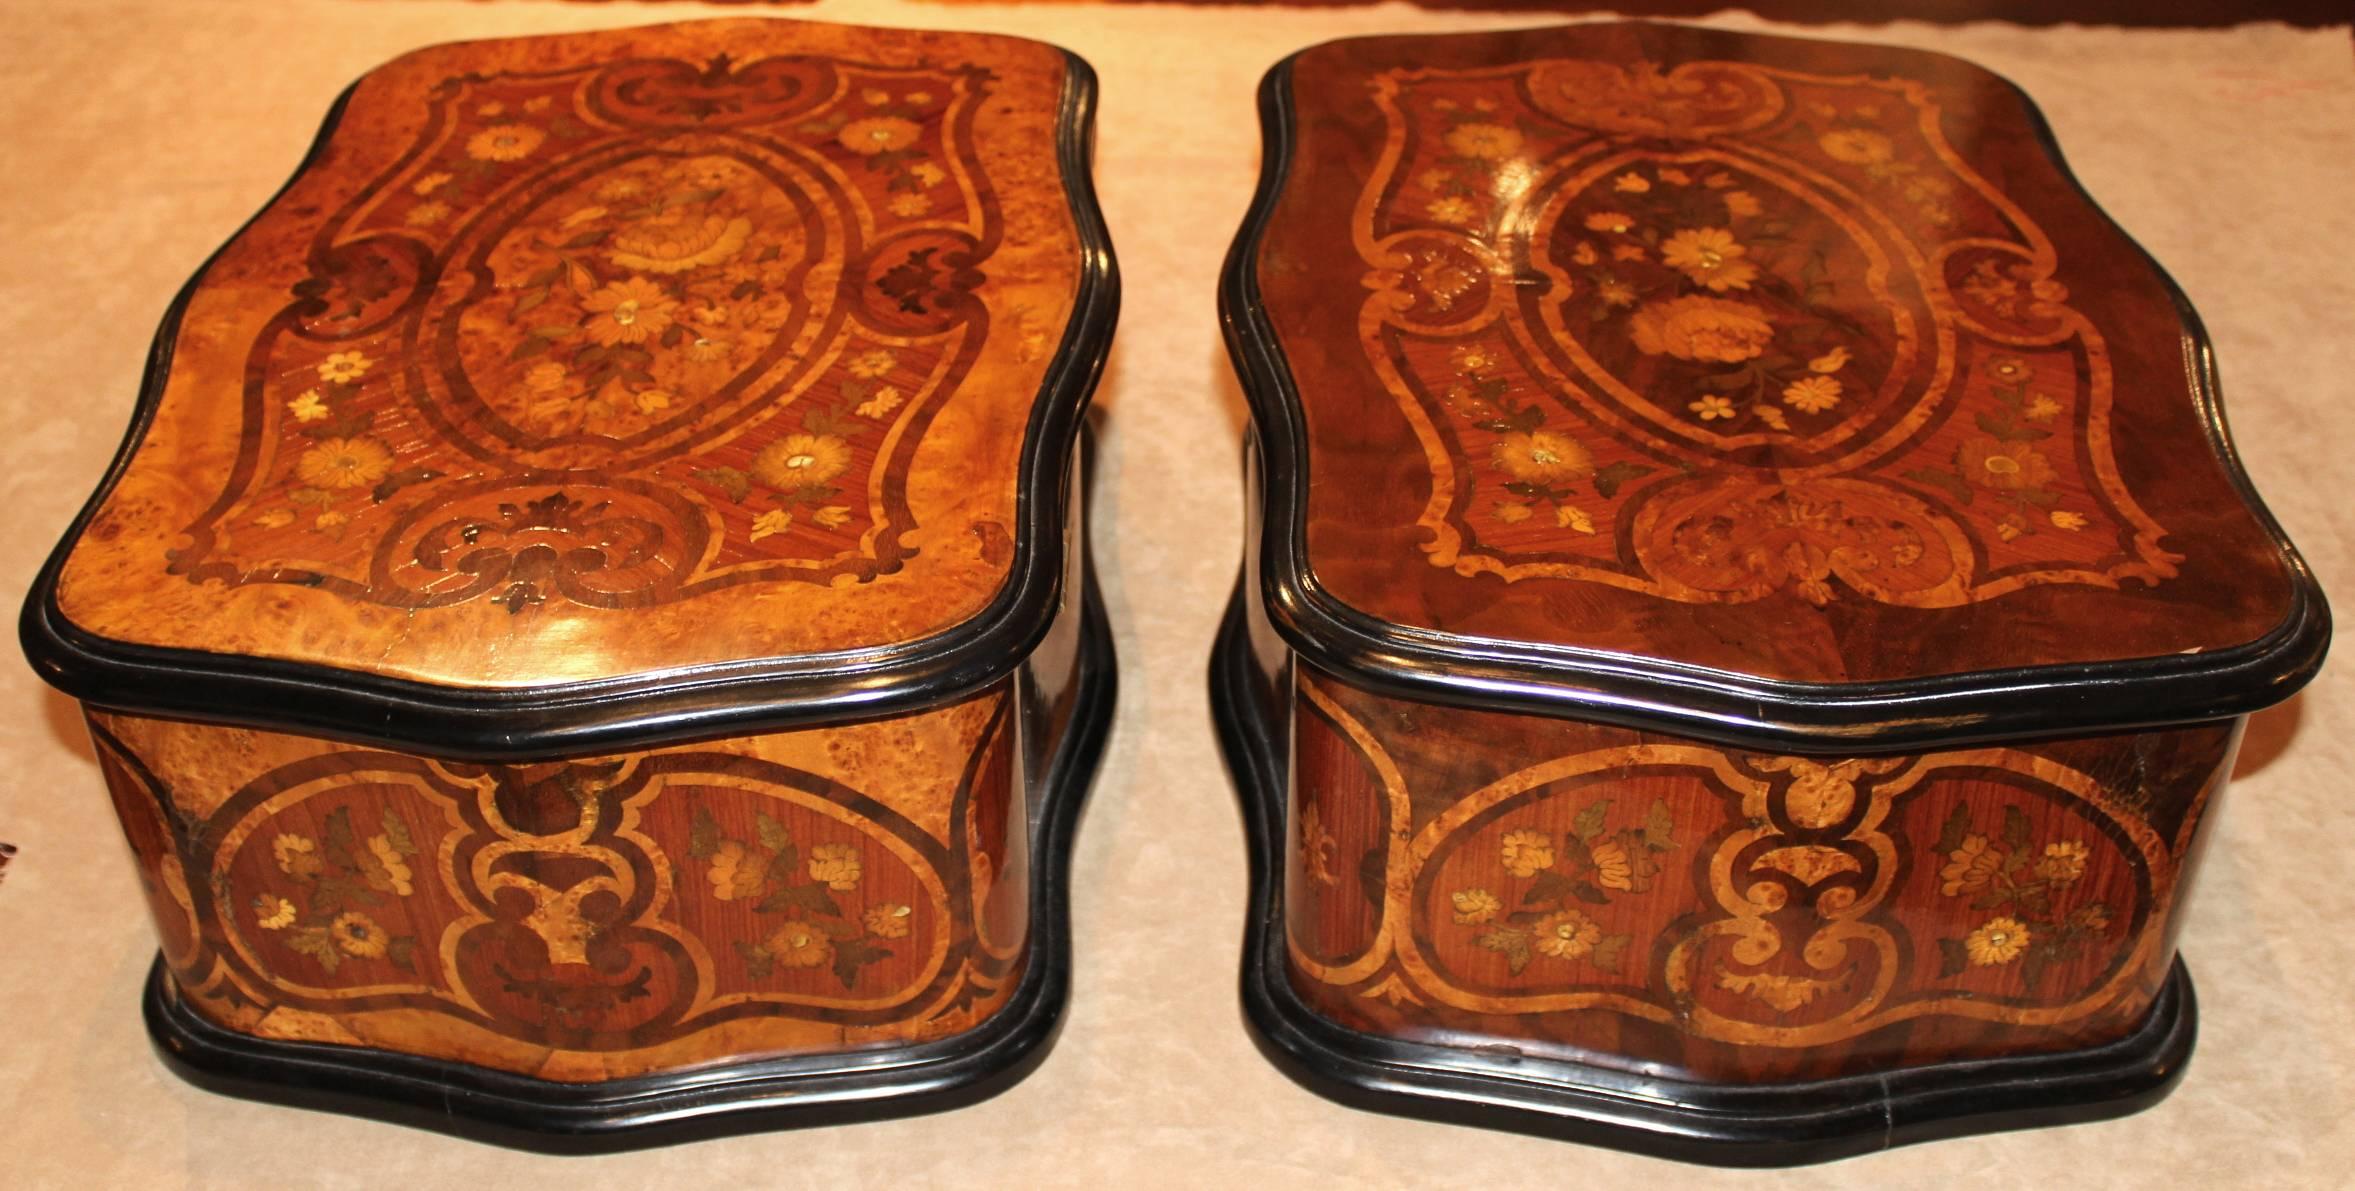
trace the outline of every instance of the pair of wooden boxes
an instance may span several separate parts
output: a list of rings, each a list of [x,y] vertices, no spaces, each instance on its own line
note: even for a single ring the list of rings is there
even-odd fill
[[[1212,669],[1216,717],[1254,839],[1244,999],[1271,1057],[1343,1100],[1720,1162],[1804,1161],[1945,1133],[2118,1113],[2163,1095],[2191,1049],[2192,998],[2172,942],[2202,825],[2229,772],[2241,716],[2290,694],[2317,668],[2329,633],[2322,596],[2237,469],[2194,320],[2164,276],[2075,189],[2027,101],[1984,70],[1922,54],[1632,24],[1328,44],[1268,76],[1264,183],[1226,270],[1225,326],[1253,405],[1250,548]],[[1113,656],[1086,555],[1083,411],[1108,347],[1118,286],[1087,176],[1094,79],[1075,57],[1029,41],[776,22],[719,22],[427,49],[370,74],[338,106],[309,163],[173,304],[123,456],[34,589],[24,635],[42,674],[83,702],[163,940],[146,1007],[163,1054],[200,1084],[546,1147],[595,1148],[945,1106],[1003,1087],[1041,1057],[1066,998],[1068,842],[1112,712]]]

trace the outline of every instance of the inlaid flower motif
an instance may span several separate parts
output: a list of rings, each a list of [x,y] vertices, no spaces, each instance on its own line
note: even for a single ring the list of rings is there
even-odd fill
[[[2065,840],[2047,845],[2037,864],[2036,871],[2039,876],[2058,884],[2072,883],[2082,877],[2090,853],[2086,845],[2078,840]]]
[[[1989,435],[1975,435],[1964,442],[1958,452],[1958,465],[1965,476],[1973,483],[1989,489],[2008,491],[2041,488],[2053,481],[2056,473],[2044,455],[2027,442],[2002,442]]]
[[[2033,421],[2049,421],[2061,412],[2061,405],[2049,396],[2037,395],[2029,401],[2025,411],[2026,416]]]
[[[633,277],[608,284],[586,297],[581,304],[593,315],[586,328],[589,338],[603,346],[643,343],[659,335],[673,324],[677,300],[659,285],[643,278]]]
[[[1636,225],[1634,220],[1624,213],[1613,211],[1604,211],[1589,215],[1583,223],[1586,228],[1593,231],[1616,234],[1621,234],[1631,231]]]
[[[263,529],[276,529],[285,527],[295,520],[294,514],[288,509],[274,509],[263,513],[252,519],[252,524]]]
[[[856,406],[854,412],[859,416],[869,418],[882,418],[900,406],[905,398],[896,387],[886,386],[875,391],[870,398]]]
[[[405,897],[413,893],[413,874],[387,835],[379,834],[368,839],[366,852],[359,857],[364,878],[371,887]]]
[[[1762,309],[1745,303],[1697,295],[1646,303],[1630,315],[1629,328],[1637,349],[1646,354],[1715,363],[1737,363],[1758,357],[1771,339],[1774,331]]]
[[[1463,925],[1475,925],[1488,922],[1495,918],[1502,909],[1500,898],[1482,887],[1455,891],[1450,897],[1453,909],[1453,921]]]
[[[265,930],[281,930],[293,924],[298,918],[297,908],[285,898],[263,893],[254,899],[253,906],[257,926]]]
[[[1502,359],[1494,349],[1482,344],[1467,344],[1454,348],[1450,353],[1450,363],[1460,373],[1470,374],[1483,372],[1498,366]]]
[[[2018,356],[2000,355],[1989,358],[1984,369],[1990,378],[2001,384],[2011,385],[2024,384],[2033,379],[2033,373],[2026,361]]]
[[[2070,915],[2069,924],[2089,932],[2097,932],[2106,931],[2111,923],[2111,915],[2107,906],[2098,902],[2083,906]]]
[[[2083,530],[2088,524],[2087,518],[2078,513],[2062,510],[2054,510],[2048,516],[2048,521],[2057,529],[2073,532]]]
[[[394,458],[390,448],[372,436],[322,439],[297,460],[296,472],[304,483],[316,488],[331,490],[370,487],[384,478],[390,471]]]
[[[1521,132],[1506,126],[1485,122],[1473,122],[1460,125],[1447,133],[1444,139],[1447,146],[1462,156],[1491,161],[1511,157],[1520,151],[1524,143]]]
[[[825,883],[831,889],[838,892],[846,892],[857,887],[862,874],[862,865],[859,850],[853,845],[829,844],[813,847],[808,865],[809,874],[813,880]]]
[[[763,886],[765,877],[758,859],[750,854],[742,842],[731,839],[722,841],[710,858],[706,876],[713,888],[713,895],[717,900],[730,901],[753,895]]]
[[[1474,205],[1464,198],[1451,196],[1438,199],[1427,205],[1426,212],[1434,219],[1444,223],[1467,224],[1479,213]]]
[[[339,510],[331,510],[318,514],[313,520],[314,527],[321,530],[335,530],[349,522],[349,515]]]
[[[775,963],[790,968],[809,968],[824,964],[833,954],[833,944],[824,934],[808,923],[796,921],[787,923],[767,938],[762,946]]]
[[[1576,959],[1590,952],[1602,938],[1601,926],[1575,909],[1564,909],[1537,922],[1533,929],[1536,950],[1546,955],[1563,959]]]
[[[1618,262],[1640,262],[1648,259],[1647,250],[1641,244],[1624,243],[1613,246],[1612,259]]]
[[[452,210],[449,204],[436,200],[416,204],[404,216],[404,223],[416,227],[431,227],[448,217]]]
[[[471,137],[465,146],[468,155],[478,160],[503,162],[518,160],[530,154],[544,142],[546,134],[538,128],[520,124],[505,124],[489,127]]]
[[[1506,834],[1501,841],[1502,863],[1513,876],[1526,878],[1553,865],[1555,856],[1551,837],[1545,833],[1531,830],[1518,830]]]
[[[286,403],[287,411],[299,422],[307,423],[325,419],[330,413],[321,394],[315,389],[307,389]]]
[[[1894,145],[1887,136],[1870,130],[1858,129],[1843,129],[1823,134],[1818,141],[1819,146],[1827,156],[1845,163],[1859,165],[1870,165],[1889,161],[1894,156]]]
[[[781,509],[772,509],[761,514],[752,521],[748,534],[748,541],[758,542],[767,537],[783,533],[790,529],[792,522],[792,515]]]
[[[864,379],[873,379],[891,372],[897,361],[896,353],[886,349],[873,349],[851,359],[848,366],[854,376]]]
[[[1500,501],[1495,505],[1494,512],[1497,519],[1507,524],[1516,524],[1530,519],[1534,512],[1528,503],[1518,501]]]
[[[803,433],[787,436],[763,448],[752,460],[749,473],[753,479],[771,488],[788,491],[825,483],[843,473],[850,464],[850,451],[846,441],[832,435],[816,435]]]
[[[1679,230],[1661,246],[1662,262],[1679,270],[1694,282],[1717,293],[1732,289],[1748,289],[1759,273],[1757,265],[1744,259],[1748,251],[1727,229],[1703,227]]]
[[[671,407],[675,397],[668,391],[657,387],[637,392],[631,401],[639,412],[649,414],[658,413]]]
[[[1589,846],[1589,860],[1594,870],[1592,879],[1596,885],[1604,889],[1627,891],[1633,891],[1633,866],[1631,857],[1624,843],[1616,839],[1607,839]]]
[[[690,361],[698,363],[710,363],[726,360],[729,354],[729,344],[726,340],[699,335],[689,341],[685,349],[685,354]]]
[[[1965,937],[1964,944],[1970,963],[1974,966],[1993,966],[2008,963],[2018,958],[2027,947],[2031,939],[2031,932],[2025,924],[2008,915],[1990,919]]]
[[[1638,174],[1631,172],[1620,175],[1614,181],[1614,190],[1624,193],[1645,193],[1652,189],[1650,182]]]
[[[548,393],[563,388],[569,379],[569,374],[565,365],[550,360],[533,365],[524,375],[524,385],[530,390],[537,393]]]
[[[354,350],[333,353],[317,366],[317,373],[322,380],[337,383],[348,383],[357,381],[367,373],[375,362],[363,352]]]
[[[1632,286],[1616,278],[1606,278],[1596,285],[1596,295],[1607,307],[1618,308],[1633,305],[1638,298]]]
[[[1841,400],[1842,386],[1838,379],[1823,375],[1812,375],[1794,382],[1784,388],[1782,395],[1786,403],[1806,413],[1819,413],[1837,406]]]
[[[1309,880],[1324,885],[1336,885],[1339,879],[1332,867],[1333,854],[1338,842],[1323,822],[1320,808],[1312,803],[1305,807],[1299,819],[1298,851],[1302,869]]]
[[[1848,349],[1844,346],[1836,348],[1812,359],[1808,362],[1809,371],[1820,374],[1834,374],[1847,365],[1852,357]]]
[[[1762,212],[1762,206],[1755,196],[1745,190],[1732,190],[1726,192],[1721,196],[1730,216],[1737,218],[1755,216]]]
[[[1737,416],[1737,411],[1728,398],[1715,394],[1703,396],[1687,405],[1703,422],[1720,419],[1729,420]]]
[[[896,197],[887,205],[893,215],[909,218],[921,217],[931,211],[931,201],[919,194],[904,194]]]
[[[2005,856],[2001,850],[1993,848],[1986,836],[1970,835],[1963,840],[1960,846],[1948,854],[1948,862],[1940,871],[1942,893],[1949,896],[1978,892],[1988,887],[2003,864]]]
[[[884,903],[871,908],[867,911],[862,920],[867,930],[878,937],[894,939],[906,937],[910,932],[912,908],[906,904]]]
[[[697,218],[685,218],[640,224],[616,235],[607,258],[620,267],[667,275],[681,273],[700,267],[724,263],[734,257],[744,246],[753,228],[747,217],[712,214]]]
[[[373,918],[359,911],[348,911],[337,916],[329,926],[329,935],[337,947],[346,954],[358,958],[380,958],[388,952],[391,938]]]
[[[900,117],[878,116],[853,121],[845,125],[837,135],[837,140],[845,148],[864,157],[909,147],[919,139],[922,130],[918,124]]]
[[[948,175],[942,168],[930,162],[919,162],[910,168],[909,172],[918,182],[927,187],[936,186],[945,180]]]
[[[1591,474],[1594,468],[1591,452],[1570,436],[1546,430],[1507,433],[1491,447],[1491,457],[1497,467],[1519,481],[1550,486],[1559,486]]]
[[[811,516],[812,521],[823,528],[836,529],[848,523],[851,518],[851,510],[846,506],[821,506]]]
[[[411,186],[412,193],[420,197],[431,195],[452,180],[453,175],[446,172],[434,172],[420,177]]]

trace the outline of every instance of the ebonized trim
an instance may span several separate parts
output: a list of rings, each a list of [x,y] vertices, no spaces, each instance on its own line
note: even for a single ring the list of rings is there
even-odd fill
[[[2213,353],[2195,311],[2162,266],[2120,229],[2165,288],[2181,316],[2187,376],[2219,461],[2284,560],[2293,596],[2284,618],[2271,632],[2242,646],[2199,654],[2004,669],[1894,681],[1839,683],[1789,682],[1622,653],[1452,634],[1400,625],[1358,611],[1324,589],[1311,568],[1305,535],[1309,460],[1303,402],[1263,301],[1257,275],[1260,245],[1285,188],[1296,136],[1291,77],[1295,53],[1268,71],[1258,92],[1264,149],[1259,187],[1223,266],[1219,296],[1222,328],[1249,405],[1266,480],[1264,505],[1247,513],[1262,525],[1261,593],[1274,628],[1306,661],[1385,694],[1470,708],[1561,715],[1629,728],[1670,732],[1735,747],[1883,752],[2180,724],[2247,714],[2287,699],[2317,673],[2330,640],[2330,614],[2320,585],[2251,485],[2233,446],[2218,392]],[[2115,229],[2070,169],[2041,112],[2018,86],[1987,72],[2017,93],[2044,150],[2065,182]]]
[[[1242,960],[1241,997],[1254,1038],[1268,1059],[1303,1087],[1351,1107],[1420,1119],[1498,1129],[1688,1162],[1748,1167],[1808,1164],[1952,1136],[2113,1118],[2143,1109],[2167,1095],[2181,1079],[2197,1034],[2197,1012],[2190,978],[2179,958],[2143,1023],[2119,1041],[2077,1051],[1935,1064],[1805,1083],[1725,1085],[1652,1078],[1581,1064],[1401,1041],[1342,1027],[1308,1007],[1290,981],[1283,905],[1286,727],[1277,708],[1259,707],[1241,584],[1221,628],[1210,671],[1212,708],[1223,754],[1240,796],[1251,866],[1251,891]]]
[[[690,1071],[594,1083],[559,1082],[384,1050],[260,1039],[215,1025],[181,1001],[159,957],[146,985],[144,1012],[158,1054],[175,1073],[206,1090],[295,1107],[335,1111],[527,1150],[563,1154],[605,1153],[760,1131],[899,1117],[947,1110],[986,1100],[1021,1080],[1042,1061],[1060,1029],[1071,981],[1069,890],[1071,847],[1083,804],[1109,735],[1117,688],[1112,637],[1091,568],[1084,582],[1074,706],[1068,729],[1043,773],[1031,830],[1035,870],[1026,968],[1009,1000],[978,1028],[938,1042],[699,1067]]]
[[[357,84],[338,97],[295,175],[184,286],[167,311],[153,345],[132,424],[103,483],[72,524],[31,587],[19,623],[24,654],[45,680],[76,699],[110,709],[338,739],[470,761],[519,761],[782,730],[813,723],[904,714],[950,700],[1003,678],[1034,650],[1047,631],[1061,600],[1066,502],[1076,499],[1069,478],[1086,406],[1106,359],[1119,304],[1118,269],[1091,179],[1097,76],[1084,59],[1063,50],[1066,72],[1057,118],[1057,160],[1080,248],[1081,269],[1071,317],[1027,423],[1018,472],[1014,550],[1007,580],[984,609],[959,626],[916,640],[874,648],[717,663],[588,682],[521,688],[463,688],[273,659],[133,644],[93,634],[67,619],[56,600],[65,560],[138,451],[159,406],[185,307],[219,255],[279,201],[325,152]]]

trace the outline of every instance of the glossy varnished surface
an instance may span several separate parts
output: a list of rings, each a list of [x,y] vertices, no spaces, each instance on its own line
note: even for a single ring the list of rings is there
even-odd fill
[[[1522,1053],[1707,1083],[1792,1082],[1942,1062],[2080,1049],[2114,1041],[2141,1025],[2173,962],[2176,915],[2202,813],[2223,784],[2237,740],[2236,725],[1880,758],[1756,754],[1612,728],[1404,703],[1304,670],[1295,677],[1294,780],[1285,884],[1291,978],[1306,1002],[1335,1021],[1387,1037],[1477,1047],[1508,1038]]]
[[[103,713],[91,717],[100,760],[143,871],[178,996],[213,1021],[254,1037],[388,1050],[567,1082],[619,1079],[721,1059],[737,1061],[947,1037],[984,1023],[1020,975],[1028,922],[1027,802],[1013,755],[1014,705],[1005,687],[920,717],[518,767],[466,765],[294,737]]]
[[[348,95],[322,147],[288,189],[206,268],[164,343],[168,368],[140,444],[58,575],[54,605],[73,629],[112,643],[234,655],[461,687],[542,686],[706,664],[902,645],[966,623],[1039,562],[1023,524],[1026,438],[1089,269],[1071,191],[1067,56],[1033,41],[780,22],[714,22],[426,49],[374,71]]]
[[[1251,378],[1263,412],[1295,423],[1275,434],[1274,481],[1301,494],[1269,532],[1278,617],[1298,638],[1361,613],[1369,635],[1478,656],[1487,642],[1584,650],[1786,684],[1895,682],[2029,667],[2229,653],[2312,617],[2307,582],[2224,458],[2202,344],[2166,280],[2071,182],[2019,93],[1981,69],[1934,55],[1654,26],[1606,25],[1518,33],[1348,41],[1304,51],[1271,84],[1283,173],[1249,236],[1241,336],[1270,342],[1282,373]],[[2292,654],[2318,651],[2319,629],[2307,623]]]

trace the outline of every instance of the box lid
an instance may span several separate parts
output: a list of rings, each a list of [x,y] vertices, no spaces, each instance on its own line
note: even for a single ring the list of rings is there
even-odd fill
[[[409,54],[367,75],[338,102],[309,157],[280,194],[209,261],[169,309],[123,453],[31,592],[22,630],[43,675],[76,697],[113,706],[408,744],[451,756],[562,751],[886,711],[967,689],[1010,671],[1043,635],[1058,606],[1074,444],[1116,309],[1116,276],[1087,175],[1093,75],[1066,52],[1020,39],[741,19],[441,46]]]
[[[1267,149],[1261,191],[1230,258],[1222,295],[1229,339],[1252,401],[1266,472],[1258,582],[1276,628],[1307,660],[1376,686],[1440,701],[1564,714],[1765,748],[1880,748],[2175,722],[2242,713],[2286,697],[2318,667],[2329,633],[2322,593],[2249,486],[2230,447],[2205,338],[2175,286],[2078,188],[2030,101],[1997,75],[1940,54],[1642,24],[1594,24],[1514,33],[1356,39],[1314,47],[1278,66],[1261,91]]]

